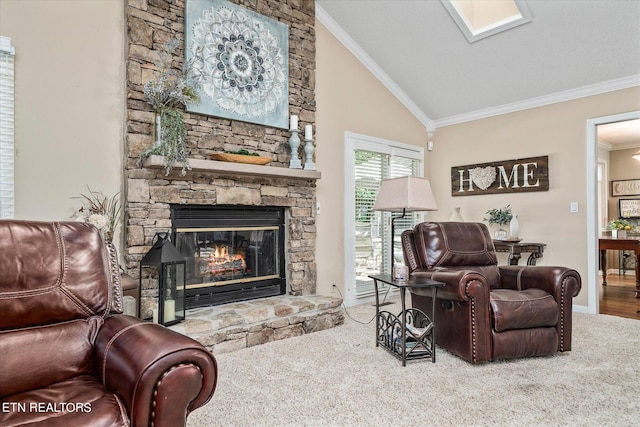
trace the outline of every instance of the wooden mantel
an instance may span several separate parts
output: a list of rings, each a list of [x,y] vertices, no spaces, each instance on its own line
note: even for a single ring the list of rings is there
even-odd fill
[[[295,169],[280,167],[276,167],[265,165],[257,165],[227,162],[213,160],[195,159],[189,158],[188,161],[192,171],[201,172],[227,173],[267,177],[277,177],[289,179],[316,180],[321,179],[321,172],[316,170],[311,170]],[[164,156],[152,155],[143,160],[143,166],[149,168],[164,168]],[[179,164],[176,168],[180,168]]]

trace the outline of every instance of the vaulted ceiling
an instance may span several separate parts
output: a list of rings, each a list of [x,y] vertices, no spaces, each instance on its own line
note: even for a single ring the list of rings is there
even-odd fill
[[[316,0],[316,17],[393,92],[428,129],[552,103],[640,85],[640,0],[553,0],[526,0],[532,18],[531,22],[470,44],[439,0]]]

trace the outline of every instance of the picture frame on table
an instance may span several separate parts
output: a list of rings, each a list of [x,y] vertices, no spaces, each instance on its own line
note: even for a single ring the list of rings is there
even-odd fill
[[[620,218],[640,218],[640,199],[619,199],[619,214]]]

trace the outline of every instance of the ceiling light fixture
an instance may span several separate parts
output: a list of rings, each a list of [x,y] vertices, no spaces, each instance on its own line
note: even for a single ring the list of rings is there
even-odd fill
[[[470,43],[474,42],[532,21],[532,16],[524,0],[441,0],[441,2]]]

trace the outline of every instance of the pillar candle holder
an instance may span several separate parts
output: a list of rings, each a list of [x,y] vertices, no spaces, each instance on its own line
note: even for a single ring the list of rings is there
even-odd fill
[[[304,148],[305,156],[304,170],[316,170],[316,166],[313,160],[313,155],[315,150],[312,139],[305,139],[305,144]]]
[[[289,168],[297,169],[301,169],[302,165],[300,159],[298,155],[298,151],[300,144],[300,140],[298,135],[299,131],[298,129],[290,129],[291,135],[289,139],[289,144],[291,151],[291,155]]]

